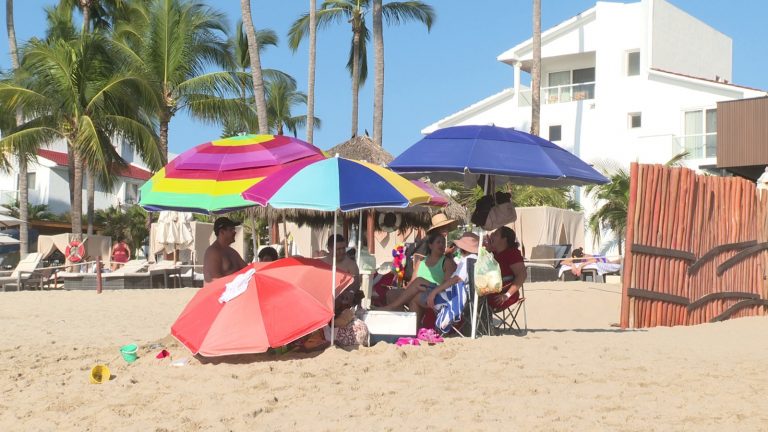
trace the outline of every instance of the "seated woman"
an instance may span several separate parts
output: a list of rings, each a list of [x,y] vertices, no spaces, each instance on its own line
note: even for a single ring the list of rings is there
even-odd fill
[[[408,304],[410,311],[417,313],[417,323],[421,324],[425,307],[433,307],[435,296],[440,292],[435,289],[449,280],[457,268],[456,264],[452,259],[445,257],[446,241],[444,236],[439,233],[432,233],[427,237],[426,258],[415,265],[412,279],[404,291],[394,301],[380,310],[398,311]]]
[[[505,310],[520,300],[520,296],[519,288],[524,284],[527,277],[527,273],[522,255],[519,249],[519,244],[516,239],[516,233],[510,228],[506,226],[502,226],[491,234],[489,238],[489,248],[493,253],[496,260],[499,264],[504,285],[501,293],[487,296],[488,302],[492,309],[496,311]]]
[[[571,273],[575,276],[580,278],[582,273],[582,269],[587,265],[595,263],[601,260],[605,261],[605,259],[600,257],[596,257],[592,255],[584,254],[583,247],[572,250],[571,258],[563,260],[561,264],[564,266],[569,266]]]

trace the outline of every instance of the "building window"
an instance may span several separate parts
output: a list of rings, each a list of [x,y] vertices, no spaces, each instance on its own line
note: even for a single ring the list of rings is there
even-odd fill
[[[138,199],[138,193],[139,185],[132,183],[126,183],[126,191],[125,204],[133,204],[137,203]]]
[[[561,136],[562,130],[561,125],[556,125],[552,126],[549,126],[549,140],[552,141],[561,141]]]
[[[628,116],[628,124],[629,128],[639,128],[642,126],[641,113],[637,112],[635,113],[629,113]]]
[[[28,189],[35,189],[36,187],[36,173],[34,172],[28,172],[27,175],[27,185]]]
[[[699,159],[716,157],[716,144],[717,132],[716,109],[703,109],[699,110],[684,111],[684,133],[683,142],[684,148],[690,158]]]
[[[640,51],[627,52],[627,65],[626,63],[627,76],[638,76],[640,73]]]
[[[576,100],[594,99],[595,73],[595,67],[548,73],[548,87],[542,88],[542,95],[543,103],[547,104],[565,102]]]

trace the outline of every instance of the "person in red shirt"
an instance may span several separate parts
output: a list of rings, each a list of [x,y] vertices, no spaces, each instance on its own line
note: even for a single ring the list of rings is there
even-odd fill
[[[522,254],[520,252],[519,247],[514,230],[506,226],[503,226],[490,234],[489,243],[489,250],[494,253],[494,257],[499,264],[504,285],[501,293],[488,296],[488,302],[492,309],[496,311],[504,310],[519,301],[520,295],[519,289],[526,280],[527,274]]]

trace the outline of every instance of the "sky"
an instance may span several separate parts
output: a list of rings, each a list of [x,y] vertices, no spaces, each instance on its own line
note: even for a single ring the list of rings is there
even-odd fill
[[[512,86],[513,68],[497,61],[497,55],[531,37],[531,0],[424,0],[435,8],[437,18],[430,33],[422,24],[410,23],[384,29],[385,55],[384,148],[395,156],[421,138],[420,130],[432,123],[486,97]],[[768,0],[731,0],[727,2],[707,0],[669,0],[672,4],[733,39],[733,83],[768,90],[768,25],[764,22],[768,12]],[[322,128],[315,131],[314,144],[324,150],[350,139],[351,134],[351,84],[346,65],[351,38],[350,25],[343,23],[323,29],[318,33],[315,115],[323,121]],[[309,2],[305,0],[251,1],[255,27],[273,29],[281,39],[278,47],[269,47],[262,57],[262,67],[282,70],[296,78],[300,90],[306,92],[308,47],[305,41],[294,54],[287,46],[287,32],[292,22],[307,11]],[[177,153],[220,136],[220,128],[199,123],[179,113],[171,122],[169,136],[169,151]],[[14,6],[17,40],[21,43],[34,36],[43,36],[45,27],[43,7],[56,2],[49,0],[16,0]],[[542,0],[542,30],[547,29],[594,6],[595,0]],[[369,80],[360,90],[359,135],[367,129],[372,134],[373,88],[373,47],[369,51]],[[240,17],[240,0],[207,0],[208,4],[227,14],[233,25]],[[0,69],[10,69],[9,48],[5,31],[0,31]],[[1,8],[0,15],[5,25],[5,8]],[[298,107],[294,114],[304,113],[304,107]],[[298,136],[303,139],[307,132],[300,130]]]

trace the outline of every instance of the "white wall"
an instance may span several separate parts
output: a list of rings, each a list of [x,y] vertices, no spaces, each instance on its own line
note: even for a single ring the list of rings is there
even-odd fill
[[[654,68],[712,79],[718,76],[730,81],[732,76],[732,40],[708,25],[663,0],[645,0],[652,3],[653,10],[652,39],[652,59],[651,64]]]

